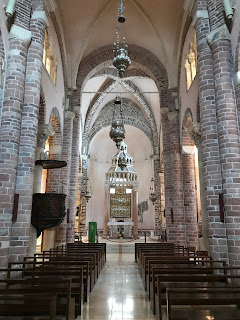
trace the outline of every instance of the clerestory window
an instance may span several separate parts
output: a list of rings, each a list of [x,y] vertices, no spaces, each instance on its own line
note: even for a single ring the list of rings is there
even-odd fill
[[[190,42],[189,50],[186,56],[185,64],[186,76],[187,85],[187,89],[188,91],[192,83],[196,76],[197,72],[197,50],[196,39],[196,35],[194,36],[194,40],[191,44]]]
[[[57,61],[56,56],[54,53],[53,46],[51,42],[49,41],[49,37],[47,31],[45,33],[44,45],[43,56],[43,63],[54,85],[56,85],[57,75]]]

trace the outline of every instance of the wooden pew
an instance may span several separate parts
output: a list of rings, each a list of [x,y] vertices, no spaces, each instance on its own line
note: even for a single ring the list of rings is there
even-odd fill
[[[193,288],[203,287],[204,288],[210,286],[214,288],[229,286],[229,282],[234,278],[239,278],[239,276],[226,275],[222,274],[167,274],[157,275],[157,295],[156,300],[158,319],[161,320],[162,318],[162,307],[164,300],[163,295],[165,297],[166,291],[169,286],[177,288],[178,286],[182,288],[186,287]]]
[[[172,306],[177,305],[202,305],[200,306],[219,305],[224,306],[231,305],[239,305],[240,297],[240,287],[236,288],[232,287],[230,288],[184,288],[180,289],[172,288],[167,288],[166,294],[167,306],[167,320],[172,320]]]

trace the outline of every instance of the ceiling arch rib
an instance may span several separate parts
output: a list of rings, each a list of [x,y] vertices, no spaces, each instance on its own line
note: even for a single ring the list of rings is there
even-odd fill
[[[137,104],[129,99],[124,98],[122,101],[123,109],[124,109],[123,116],[123,122],[124,124],[133,126],[139,129],[146,134],[150,141],[153,147],[158,142],[154,140],[152,129],[147,121],[144,117],[142,113]],[[110,101],[103,107],[98,117],[94,123],[88,135],[84,137],[83,143],[88,149],[92,139],[103,127],[111,126],[114,106],[114,101]],[[118,111],[115,115],[116,118],[121,117]]]
[[[157,149],[158,145],[158,132],[156,123],[151,107],[146,99],[141,93],[137,86],[130,81],[123,81],[122,79],[121,84],[135,97],[142,107],[144,111],[144,117],[149,123],[153,133],[155,143],[154,145]],[[107,93],[111,92],[117,85],[119,81],[116,81],[108,87],[104,93],[100,94],[97,100],[90,106],[89,111],[86,118],[85,125],[84,136],[89,134],[90,131],[93,124],[94,114],[96,119],[96,112],[100,113],[99,107],[101,103],[104,99]],[[113,79],[116,77],[112,77]]]
[[[168,99],[167,95],[168,89],[168,79],[166,70],[160,60],[152,53],[146,49],[135,45],[129,45],[128,49],[132,62],[133,67],[137,63],[140,69],[145,71],[147,70],[157,87],[160,95],[161,107],[168,107]],[[87,81],[97,72],[105,65],[106,66],[112,65],[112,45],[109,45],[98,49],[92,52],[92,53],[82,60],[79,66],[76,87],[72,101],[74,106],[80,106],[81,97],[81,93]]]

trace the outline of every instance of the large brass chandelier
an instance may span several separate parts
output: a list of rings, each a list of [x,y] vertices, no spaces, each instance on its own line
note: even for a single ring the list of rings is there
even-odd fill
[[[114,44],[114,48],[113,51],[115,55],[114,59],[113,60],[113,65],[117,68],[119,77],[123,79],[126,69],[130,66],[131,62],[131,61],[128,55],[128,47],[126,43],[126,40],[124,32],[124,24],[126,20],[124,14],[125,8],[123,2],[125,0],[118,0],[118,17],[116,30],[116,34],[117,40]]]

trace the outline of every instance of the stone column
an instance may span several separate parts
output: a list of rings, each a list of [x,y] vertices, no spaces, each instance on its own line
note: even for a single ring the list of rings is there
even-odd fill
[[[73,121],[73,127],[72,150],[71,162],[70,177],[70,186],[69,209],[69,222],[67,226],[67,242],[74,242],[75,230],[75,221],[76,211],[77,189],[78,182],[79,162],[79,150],[80,128],[80,116],[78,108],[77,107],[74,111],[75,113],[75,117]]]
[[[29,44],[31,40],[31,33],[29,27],[31,8],[31,0],[26,0],[24,6],[24,11],[19,0],[16,6],[15,21],[11,28],[9,36],[9,46],[7,56],[7,70],[5,86],[4,99],[2,110],[0,133],[0,201],[0,227],[1,231],[0,250],[0,267],[6,267],[8,260],[12,222],[12,217],[13,211],[17,172],[18,156],[20,138],[22,111],[26,73],[27,53]],[[23,246],[24,242],[27,238],[24,228],[21,228],[22,242],[17,238],[17,244]],[[22,252],[16,252],[17,255]]]
[[[62,160],[67,162],[67,166],[61,169],[60,178],[61,182],[63,185],[63,193],[67,195],[65,202],[66,211],[67,211],[69,204],[69,196],[70,196],[69,192],[70,176],[71,163],[72,151],[72,146],[73,124],[73,120],[75,116],[74,112],[66,111],[65,114],[64,122],[63,139],[62,156]],[[55,228],[55,246],[59,246],[66,243],[67,231],[67,214],[65,218],[63,221],[60,225]]]
[[[109,186],[107,185],[105,185],[105,192],[104,205],[104,209],[103,226],[103,237],[106,238],[108,237],[109,233],[109,229],[108,225],[109,219],[109,197],[110,199]]]
[[[134,224],[133,227],[133,237],[134,239],[138,238],[138,192],[136,188],[133,188],[132,201],[132,211],[133,209],[132,216],[132,220]]]
[[[172,194],[172,183],[171,168],[170,145],[170,133],[169,135],[170,130],[168,116],[168,108],[160,108],[161,112],[162,129],[163,135],[163,146],[164,168],[164,175],[165,197],[165,211],[166,223],[167,241],[170,242],[174,242],[174,227],[171,220],[171,210],[173,205]]]
[[[170,151],[171,167],[172,199],[172,203],[173,203],[171,216],[172,222],[174,226],[174,242],[182,245],[186,245],[186,224],[184,211],[183,196],[183,185],[182,166],[182,162],[180,148],[180,141],[179,118],[179,112],[177,111],[168,113],[169,126],[170,130],[168,134],[170,134]]]
[[[53,128],[49,125],[48,124],[38,125],[37,147],[36,150],[36,159],[34,160],[41,160],[43,157],[45,144],[48,137],[54,134]],[[42,169],[43,169],[42,165],[35,165],[34,173],[33,190],[33,194],[36,193],[41,193],[42,175]],[[28,257],[29,256],[33,256],[36,252],[37,233],[35,228],[31,225],[30,224],[29,237],[29,244],[27,252]]]
[[[160,169],[160,160],[159,155],[155,155],[154,158],[154,185],[155,191],[158,196],[157,201],[156,201],[154,206],[155,214],[155,235],[160,235],[161,229],[161,227],[159,218],[160,214],[160,191],[161,193],[160,186],[160,175],[159,177]]]
[[[215,85],[215,90],[217,117],[218,138],[220,154],[220,160],[222,171],[223,195],[225,220],[227,232],[229,260],[231,265],[238,265],[240,253],[240,237],[239,233],[240,227],[239,213],[240,203],[240,163],[238,125],[235,99],[233,83],[233,61],[231,49],[230,34],[225,24],[210,33],[207,38],[212,50],[213,60],[213,66]]]
[[[206,206],[208,222],[209,240],[209,245],[210,253],[214,259],[228,259],[228,253],[225,224],[221,223],[220,219],[219,202],[219,195],[222,191],[222,181],[219,151],[217,125],[215,102],[215,94],[213,70],[212,52],[208,45],[206,36],[210,30],[207,7],[207,1],[198,1],[198,9],[195,16],[197,43],[198,65],[199,92],[200,114],[200,118],[202,137],[202,149],[204,173],[204,182],[206,198]]]
[[[188,128],[188,133],[198,149],[198,162],[199,172],[200,190],[201,212],[202,222],[203,244],[202,248],[200,248],[200,250],[204,250],[209,252],[209,240],[208,225],[207,214],[206,201],[206,197],[204,179],[204,178],[203,155],[201,137],[201,127],[200,123],[192,122]]]
[[[184,201],[185,218],[186,224],[187,246],[193,248],[197,251],[199,248],[198,234],[197,211],[197,205],[196,188],[195,165],[194,146],[190,145],[183,145],[182,148],[182,157],[183,179]]]

